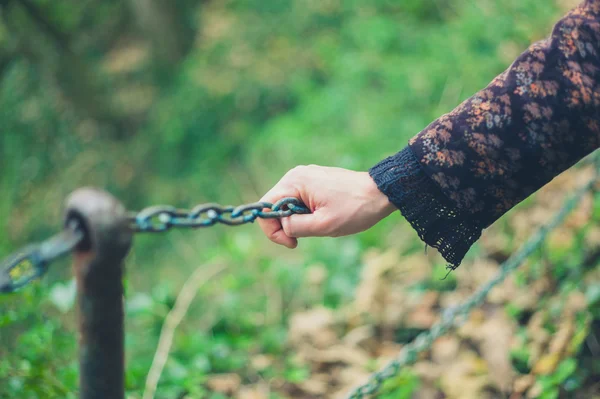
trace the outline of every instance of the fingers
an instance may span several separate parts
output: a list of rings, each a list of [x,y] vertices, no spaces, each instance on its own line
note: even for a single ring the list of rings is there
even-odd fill
[[[331,230],[327,224],[321,209],[311,214],[295,214],[281,220],[281,224],[286,236],[295,238],[306,237],[319,237],[332,235]]]
[[[258,224],[263,231],[267,238],[276,243],[291,249],[296,248],[298,244],[297,239],[286,234],[279,219],[264,219],[258,218]],[[261,202],[275,203],[280,199],[286,197],[299,197],[298,193],[296,189],[278,184],[260,199]]]
[[[261,227],[269,239],[275,243],[282,245],[290,249],[296,248],[298,244],[298,240],[296,238],[287,236],[278,220],[263,220],[259,222]],[[275,223],[263,227],[262,222],[271,222],[273,221],[276,222],[280,226],[275,226]]]

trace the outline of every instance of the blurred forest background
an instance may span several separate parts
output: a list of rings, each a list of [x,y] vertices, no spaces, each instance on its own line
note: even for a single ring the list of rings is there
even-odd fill
[[[94,185],[112,192],[132,211],[156,203],[188,208],[204,201],[236,205],[257,200],[289,169],[299,164],[318,164],[364,170],[402,148],[412,135],[483,87],[531,43],[548,35],[557,19],[578,2],[559,0],[102,0],[0,0],[0,257],[29,242],[44,239],[60,229],[63,200],[76,187]],[[155,398],[335,398],[392,358],[404,344],[438,320],[442,308],[459,303],[490,277],[502,262],[541,224],[548,220],[566,194],[590,177],[590,170],[579,168],[566,173],[487,230],[461,267],[446,278],[443,259],[433,250],[423,253],[423,245],[398,213],[360,235],[334,239],[303,239],[294,252],[271,244],[254,224],[137,237],[127,261],[126,298],[127,398],[141,398],[162,326],[184,283],[195,272],[200,285],[191,291],[197,295],[175,334],[172,347],[159,383]],[[600,199],[589,196],[536,254],[489,298],[458,331],[441,339],[416,364],[385,385],[382,398],[599,398],[600,364],[600,227]],[[78,378],[73,300],[74,288],[68,260],[56,263],[45,278],[13,295],[0,297],[0,398],[76,398]],[[216,266],[224,270],[209,279]]]

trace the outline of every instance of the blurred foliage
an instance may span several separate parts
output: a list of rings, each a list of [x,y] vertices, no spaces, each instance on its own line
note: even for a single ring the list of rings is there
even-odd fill
[[[0,173],[1,257],[29,241],[46,238],[60,226],[63,199],[75,188],[86,185],[100,186],[118,196],[130,210],[161,202],[183,207],[204,202],[239,204],[256,201],[293,165],[318,164],[364,170],[404,146],[408,138],[490,81],[532,42],[546,36],[559,16],[574,3],[527,0],[293,0],[289,1],[237,0],[218,1],[202,0],[1,0],[0,5]],[[160,398],[221,398],[230,395],[210,382],[213,374],[235,373],[244,387],[267,382],[270,389],[259,398],[312,397],[300,388],[317,373],[313,365],[295,357],[296,348],[288,343],[290,317],[297,312],[322,305],[340,312],[353,300],[367,250],[391,248],[406,257],[423,247],[409,227],[396,215],[360,235],[336,239],[305,239],[293,253],[272,245],[252,226],[138,237],[127,262],[127,394],[140,399],[165,316],[173,306],[180,288],[194,269],[214,263],[226,263],[228,274],[201,289],[178,332],[157,392]],[[535,375],[538,390],[545,399],[587,391],[600,377],[596,336],[600,329],[600,282],[589,277],[599,260],[589,236],[597,233],[600,203],[597,198],[591,215],[578,234],[568,231],[514,278],[525,289],[539,279],[552,281],[534,308],[508,302],[504,309],[519,327],[510,357],[516,374]],[[74,288],[66,262],[58,262],[43,280],[15,295],[0,297],[0,398],[73,398],[77,396],[77,365],[73,299]],[[551,359],[546,373],[532,373],[532,332],[525,326],[543,308],[543,330],[555,333],[568,321],[577,330],[567,350]],[[430,253],[431,274],[405,287],[416,294],[452,295],[465,287],[454,273],[444,280],[443,259]],[[470,254],[500,260],[519,244],[518,229],[508,216],[490,233],[505,244],[492,255],[478,246]],[[388,383],[382,397],[408,398],[425,389],[420,374],[407,371]],[[560,300],[575,291],[584,293],[587,305],[565,320]],[[392,335],[402,343],[420,330],[398,325]],[[319,284],[313,282],[320,270],[326,270]]]

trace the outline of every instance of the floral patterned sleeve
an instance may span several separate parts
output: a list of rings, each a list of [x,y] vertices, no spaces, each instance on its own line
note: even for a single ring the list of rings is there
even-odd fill
[[[600,142],[600,0],[587,0],[570,12],[555,25],[549,38],[534,44],[516,59],[512,65],[485,88],[464,102],[451,112],[439,118],[410,140],[409,145],[398,153],[382,161],[370,169],[370,174],[381,190],[411,224],[425,243],[438,249],[451,268],[456,268],[483,230],[518,203],[547,183],[557,175],[597,148]]]

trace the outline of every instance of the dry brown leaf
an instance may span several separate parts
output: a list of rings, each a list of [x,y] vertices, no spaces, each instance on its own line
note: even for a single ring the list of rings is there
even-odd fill
[[[364,258],[364,264],[361,274],[361,279],[356,291],[354,307],[358,313],[367,313],[377,324],[395,325],[399,323],[405,313],[407,294],[403,287],[413,284],[421,279],[429,277],[431,269],[430,262],[424,254],[415,254],[401,258],[397,249],[391,249],[384,252],[376,251],[369,251]]]
[[[438,317],[437,313],[430,308],[423,307],[419,307],[408,314],[405,321],[405,326],[409,328],[428,329],[434,324]]]
[[[402,345],[391,341],[382,341],[376,353],[378,358],[377,359],[377,364],[381,367],[385,366],[388,362],[397,357],[402,348]]]
[[[273,364],[273,360],[272,356],[270,356],[262,354],[254,355],[251,359],[251,364],[254,369],[258,371],[261,371]]]
[[[470,314],[466,322],[457,328],[457,334],[459,337],[472,339],[476,340],[480,339],[480,329],[486,318],[485,313],[480,309],[474,309]]]
[[[378,319],[383,310],[387,295],[389,283],[384,277],[399,261],[399,254],[394,250],[389,250],[382,253],[375,251],[368,251],[364,258],[365,263],[362,269],[360,282],[356,290],[354,305],[358,311],[368,313]]]
[[[472,313],[470,318],[464,325],[459,328],[458,332],[461,337],[468,338],[478,345],[482,357],[486,362],[489,368],[495,370],[490,375],[490,380],[499,389],[505,391],[509,390],[514,375],[509,356],[511,344],[515,328],[512,321],[507,317],[503,311],[499,308],[490,310],[486,313],[480,309]]]
[[[437,364],[442,365],[450,363],[455,360],[460,348],[460,341],[454,336],[445,336],[441,337],[434,342],[431,349],[431,357],[433,361]]]
[[[241,387],[235,399],[268,399],[270,390],[266,384],[259,384],[252,386],[245,386]]]
[[[530,388],[527,392],[527,398],[532,399],[539,398],[543,392],[543,386],[539,383],[535,383],[532,388]]]
[[[444,309],[445,309],[461,305],[474,291],[470,289],[466,290],[462,289],[458,289],[453,291],[448,291],[441,294],[439,300],[439,306]]]
[[[466,289],[471,292],[483,284],[489,281],[498,271],[498,263],[490,259],[481,258],[469,265],[462,270],[459,268],[460,274],[457,278],[457,282],[459,289]]]
[[[312,396],[324,395],[328,390],[328,382],[329,376],[325,375],[325,378],[316,375],[298,384],[297,383],[298,388]]]
[[[557,332],[553,335],[549,345],[549,351],[552,353],[557,353],[561,354],[565,352],[572,337],[575,331],[574,321],[571,317],[561,319],[561,323]]]
[[[430,278],[432,271],[432,262],[438,261],[434,255],[434,251],[431,251],[429,256],[421,252],[414,253],[403,258],[400,261],[402,270],[405,274],[402,275],[402,280],[410,284],[414,284],[415,282]]]
[[[513,276],[511,276],[503,281],[505,282],[498,285],[491,290],[487,298],[487,302],[494,304],[502,304],[511,302],[517,295],[522,288],[518,287]]]
[[[490,378],[501,391],[508,392],[514,377],[514,373],[510,359],[510,351],[511,343],[515,330],[513,323],[502,310],[497,310],[494,314],[487,319],[481,327],[480,336],[480,351],[488,366],[493,371],[490,375]]]
[[[445,372],[445,367],[435,363],[428,361],[419,361],[411,368],[421,380],[421,381],[430,384],[434,384],[441,374]]]
[[[407,327],[425,329],[430,328],[438,318],[437,312],[434,309],[438,302],[439,297],[439,293],[434,291],[429,291],[419,297],[416,304],[411,306],[412,310],[408,312],[404,324]]]
[[[535,376],[531,374],[520,376],[514,381],[514,383],[513,388],[514,392],[521,394],[528,390],[535,382]]]
[[[521,309],[531,310],[536,308],[539,302],[540,297],[550,290],[552,283],[547,277],[541,277],[515,292],[514,297],[510,301],[512,304]]]
[[[319,307],[306,311],[293,314],[290,319],[289,328],[289,339],[292,344],[298,344],[302,342],[309,342],[318,347],[328,347],[337,341],[337,336],[332,330],[335,321],[332,311],[323,307]]]
[[[363,347],[364,350],[368,346],[367,342],[372,340],[375,334],[375,330],[373,326],[369,325],[363,325],[355,328],[349,331],[342,339],[343,344],[347,346],[354,347]]]
[[[567,314],[574,314],[578,312],[586,309],[588,305],[586,297],[584,293],[577,291],[573,291],[568,295],[565,305],[564,312]]]
[[[207,378],[206,385],[210,390],[221,393],[230,395],[235,393],[239,388],[241,384],[241,378],[236,374],[231,373],[229,374],[212,375]]]
[[[419,390],[413,395],[413,399],[438,399],[442,398],[443,393],[441,393],[437,387],[433,385],[424,385],[419,388]]]
[[[334,399],[342,399],[346,398],[349,392],[354,388],[360,384],[367,382],[371,374],[367,372],[364,369],[355,367],[347,367],[342,369],[341,369],[338,375],[338,381],[341,387],[334,392],[330,397]]]
[[[463,351],[452,365],[448,366],[442,374],[440,380],[440,384],[443,391],[449,399],[483,399],[488,397],[484,390],[490,385],[487,366],[484,360],[480,358],[472,351]]]

